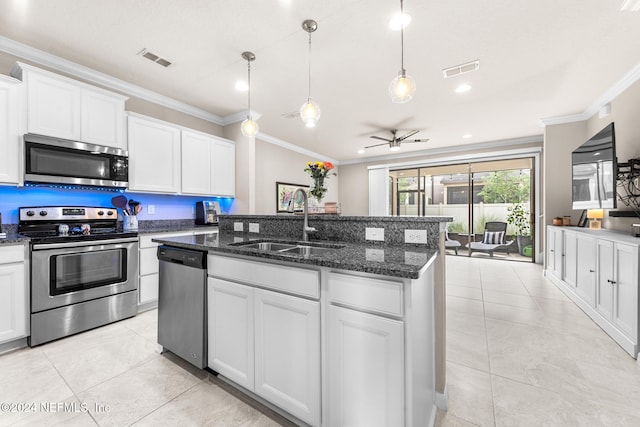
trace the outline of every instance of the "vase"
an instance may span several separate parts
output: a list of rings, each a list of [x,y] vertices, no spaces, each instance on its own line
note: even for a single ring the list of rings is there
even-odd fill
[[[328,189],[324,187],[324,177],[314,177],[314,186],[310,191],[310,195],[313,197],[320,203],[324,197]]]

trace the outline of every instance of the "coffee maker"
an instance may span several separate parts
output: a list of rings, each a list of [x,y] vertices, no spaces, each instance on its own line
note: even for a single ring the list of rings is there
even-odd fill
[[[218,225],[218,217],[220,210],[219,204],[214,201],[197,201],[196,204],[196,216],[195,223],[198,225]]]

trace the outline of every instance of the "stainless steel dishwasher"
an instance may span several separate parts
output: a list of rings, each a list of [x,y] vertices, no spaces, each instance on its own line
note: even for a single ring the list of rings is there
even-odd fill
[[[159,261],[158,335],[158,342],[162,347],[201,369],[206,367],[207,360],[206,295],[206,280],[207,276],[206,265],[207,253],[164,245],[158,247],[157,254]]]

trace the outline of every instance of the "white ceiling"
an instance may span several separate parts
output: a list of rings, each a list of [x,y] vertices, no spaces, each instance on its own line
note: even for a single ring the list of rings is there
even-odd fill
[[[0,4],[0,35],[105,73],[223,117],[246,109],[246,94],[233,89],[237,79],[246,79],[246,63],[240,54],[248,49],[257,55],[252,67],[252,109],[263,115],[258,122],[263,133],[341,161],[388,154],[388,147],[371,148],[362,156],[356,150],[376,142],[369,135],[388,136],[383,129],[422,130],[416,137],[431,139],[427,143],[402,145],[403,152],[541,135],[540,118],[583,113],[640,62],[640,12],[620,12],[620,0],[405,0],[405,9],[413,18],[405,33],[405,69],[418,82],[415,98],[407,104],[393,104],[387,94],[388,84],[400,69],[400,34],[387,28],[388,19],[399,9],[399,0],[3,0]],[[312,36],[312,95],[323,111],[317,128],[306,129],[299,118],[285,118],[281,115],[298,110],[307,97],[307,34],[300,25],[307,17],[318,21],[318,29]],[[480,71],[444,80],[441,69],[479,59]],[[136,54],[144,48],[174,63],[166,69]],[[474,88],[465,94],[454,94],[455,87],[464,81]],[[461,138],[466,132],[474,135],[468,139]]]

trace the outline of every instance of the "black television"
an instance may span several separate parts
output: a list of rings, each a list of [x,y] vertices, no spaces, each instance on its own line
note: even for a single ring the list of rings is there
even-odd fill
[[[616,208],[616,198],[617,161],[616,156],[614,123],[612,122],[591,138],[572,152],[572,206],[573,210],[596,209],[609,209]]]

